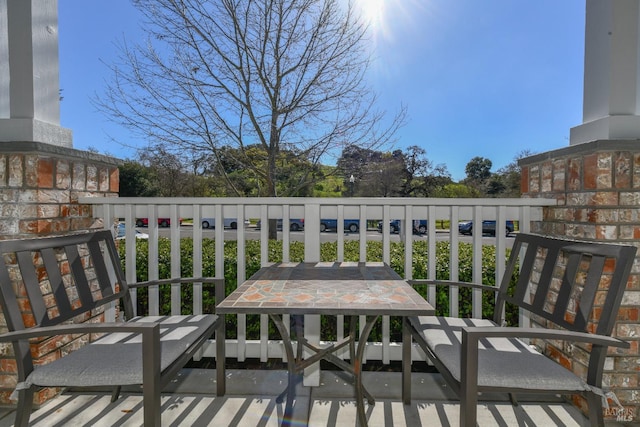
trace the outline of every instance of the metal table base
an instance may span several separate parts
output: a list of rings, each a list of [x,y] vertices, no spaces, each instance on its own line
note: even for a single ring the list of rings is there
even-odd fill
[[[365,316],[366,320],[362,333],[358,334],[357,322],[358,316],[349,316],[349,335],[340,341],[327,347],[319,348],[309,343],[304,337],[300,321],[295,322],[294,332],[297,342],[297,352],[294,356],[293,343],[289,332],[284,323],[282,315],[276,314],[269,314],[282,338],[287,359],[288,375],[288,381],[287,388],[277,397],[277,402],[281,403],[286,395],[286,403],[282,423],[282,427],[292,426],[293,403],[296,385],[301,381],[304,369],[321,360],[326,360],[341,369],[353,375],[358,422],[361,427],[367,427],[367,422],[364,404],[365,396],[369,405],[375,405],[375,400],[362,384],[362,362],[367,341],[375,323],[380,316],[376,315]],[[350,364],[333,354],[348,345],[349,346]],[[313,352],[312,356],[302,359],[303,348],[307,348]]]

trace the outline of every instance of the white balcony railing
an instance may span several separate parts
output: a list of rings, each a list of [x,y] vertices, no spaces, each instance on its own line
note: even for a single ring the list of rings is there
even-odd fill
[[[426,239],[428,258],[427,278],[436,278],[436,240],[449,241],[451,280],[458,280],[458,251],[461,240],[469,240],[473,250],[472,274],[475,281],[482,277],[482,244],[496,245],[496,284],[504,270],[505,256],[510,240],[499,226],[495,238],[488,239],[477,232],[471,237],[461,237],[458,232],[458,223],[463,220],[472,220],[474,224],[482,224],[482,220],[495,220],[497,225],[515,220],[520,232],[529,232],[530,222],[542,220],[542,207],[556,204],[555,199],[458,199],[374,198],[81,198],[80,203],[93,205],[94,216],[103,220],[106,229],[119,220],[127,224],[125,268],[128,282],[136,282],[136,250],[133,227],[137,218],[148,218],[149,249],[148,256],[148,280],[159,278],[158,246],[160,230],[158,218],[170,218],[168,233],[171,243],[170,269],[172,277],[180,277],[180,238],[186,235],[193,238],[193,277],[201,277],[203,269],[203,239],[211,238],[211,231],[204,231],[200,225],[202,218],[215,218],[215,224],[223,224],[225,218],[235,218],[237,225],[237,283],[242,283],[247,278],[245,256],[247,239],[260,239],[260,266],[268,265],[268,229],[263,226],[258,233],[244,223],[248,219],[260,220],[263,225],[270,219],[282,219],[284,224],[295,218],[304,218],[304,232],[291,232],[284,226],[278,237],[283,242],[282,261],[289,261],[289,248],[293,239],[302,239],[304,243],[304,261],[320,261],[321,219],[336,219],[338,229],[333,237],[337,243],[336,261],[344,261],[344,245],[347,240],[359,240],[359,261],[367,261],[367,240],[382,240],[382,259],[376,261],[391,262],[391,240],[403,242],[406,254],[413,254],[414,239]],[[264,315],[260,321],[260,339],[247,339],[245,315],[239,315],[235,340],[227,340],[227,356],[242,361],[246,358],[260,358],[262,362],[270,358],[284,358],[281,342],[268,339],[268,318]],[[344,219],[358,219],[360,225],[388,224],[392,220],[401,220],[401,231],[411,229],[404,224],[412,224],[414,220],[427,220],[427,233],[419,238],[407,233],[392,236],[389,227],[382,227],[382,234],[373,233],[362,225],[357,232],[344,235]],[[393,360],[401,360],[401,345],[390,341],[389,319],[385,317],[382,321],[382,342],[368,344],[365,359],[380,360],[386,363]],[[225,229],[217,226],[213,232],[215,243],[215,277],[224,277],[224,251]],[[171,292],[171,310],[175,313],[180,311],[181,294],[177,287]],[[157,289],[148,296],[151,314],[159,312],[159,293]],[[194,312],[202,312],[202,288],[195,287],[194,292]],[[411,280],[414,260],[411,255],[404,259],[404,277]],[[481,294],[473,294],[473,317],[481,317]],[[454,291],[450,296],[450,314],[457,315],[458,294]],[[305,332],[320,339],[320,321],[315,327],[305,324]],[[193,227],[180,226],[180,218],[192,219]],[[434,304],[436,289],[428,289],[427,298]],[[215,357],[214,345],[206,348],[204,356]],[[342,331],[343,319],[337,318],[337,330]],[[437,229],[437,224],[449,224],[448,229]],[[415,359],[422,357],[417,348],[413,350]]]

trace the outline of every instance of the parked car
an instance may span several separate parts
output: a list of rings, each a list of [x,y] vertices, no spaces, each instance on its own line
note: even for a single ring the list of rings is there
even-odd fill
[[[482,224],[482,234],[488,234],[494,236],[496,235],[496,220],[484,220]],[[473,231],[473,221],[465,221],[459,223],[459,233],[461,234],[472,235]],[[514,231],[514,222],[510,220],[507,220],[505,226],[506,235],[508,235]]]
[[[413,234],[425,234],[427,231],[427,220],[413,220]],[[391,220],[389,224],[391,233],[395,233],[399,234],[401,229],[401,220]],[[378,224],[378,231],[382,233],[382,220]]]
[[[224,218],[223,222],[224,228],[237,229],[238,223],[236,218]],[[202,218],[201,223],[203,229],[215,228],[215,218]],[[245,226],[250,224],[248,219],[244,221]]]
[[[321,219],[320,226],[320,231],[323,232],[329,230],[337,231],[337,219]],[[344,230],[351,232],[358,232],[359,228],[360,228],[359,223],[359,219],[344,219]]]
[[[304,229],[304,219],[290,219],[290,228],[289,226],[290,231],[300,231]],[[277,230],[282,230],[283,226],[282,228],[283,220],[281,219],[277,219],[276,226]],[[260,230],[261,226],[261,221],[259,220],[256,225],[256,229]]]
[[[170,218],[158,218],[158,225],[161,227],[169,227],[171,222]],[[137,218],[136,221],[136,226],[139,227],[148,227],[148,218]],[[180,219],[180,224],[182,224],[182,219]]]
[[[116,240],[120,240],[125,239],[126,229],[126,227],[125,223],[118,223],[116,231]],[[135,230],[135,238],[138,239],[148,239],[149,235],[147,233],[143,233],[136,229]]]

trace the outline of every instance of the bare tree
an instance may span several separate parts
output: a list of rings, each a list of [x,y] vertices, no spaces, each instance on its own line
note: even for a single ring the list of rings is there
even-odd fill
[[[367,24],[355,13],[354,4],[339,0],[132,0],[145,17],[143,27],[148,37],[145,43],[120,45],[120,63],[111,65],[113,76],[104,94],[95,101],[98,107],[112,118],[155,145],[177,154],[205,152],[219,158],[225,148],[234,148],[238,162],[260,182],[262,196],[293,196],[318,178],[313,173],[297,174],[297,181],[278,186],[279,153],[286,151],[314,166],[338,156],[345,145],[352,144],[373,148],[391,143],[397,129],[404,123],[405,110],[402,106],[392,118],[386,118],[386,111],[376,109],[376,97],[365,78],[371,59],[367,45]],[[267,157],[256,159],[249,147],[257,145],[265,151]],[[233,188],[233,182],[224,174],[228,187]]]
[[[501,178],[504,184],[505,188],[501,197],[521,197],[521,169],[519,165],[519,160],[531,156],[536,153],[529,149],[524,149],[517,153],[514,157],[512,162],[497,171],[497,175]]]
[[[191,192],[192,179],[194,176],[183,163],[180,158],[165,150],[160,150],[155,152],[141,152],[139,155],[141,164],[148,168],[149,172],[153,175],[156,187],[159,193],[158,195],[164,197],[192,197],[197,195]]]
[[[351,174],[355,179],[355,195],[369,197],[432,197],[434,192],[445,185],[451,183],[450,175],[445,165],[441,164],[435,165],[426,157],[426,150],[414,145],[406,148],[406,151],[396,150],[392,152],[382,152],[369,149],[363,149],[352,144],[344,149],[342,155],[337,164],[340,173],[343,177],[347,195],[351,190],[347,186]]]
[[[407,197],[411,196],[416,197],[433,197],[433,193],[445,185],[451,183],[451,178],[446,166],[443,164],[434,165],[432,161],[427,158],[425,148],[414,145],[408,147],[403,155],[405,167],[404,176],[405,176],[401,195]]]

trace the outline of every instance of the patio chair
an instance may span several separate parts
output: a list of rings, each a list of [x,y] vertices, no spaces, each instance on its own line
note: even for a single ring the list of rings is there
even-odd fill
[[[114,391],[113,398],[117,398],[121,386],[142,386],[145,426],[160,426],[160,391],[215,332],[223,327],[223,318],[212,314],[153,316],[134,316],[131,291],[168,283],[211,283],[216,286],[216,298],[224,298],[224,281],[216,278],[184,278],[152,281],[130,285],[126,282],[111,231],[103,230],[66,236],[0,241],[0,249],[4,262],[0,263],[0,302],[9,332],[0,335],[0,342],[13,344],[18,373],[16,426],[28,426],[35,390],[42,387],[106,387]],[[77,334],[90,334],[91,342],[48,363],[36,366],[30,348],[30,340],[58,340],[63,344],[77,338]],[[124,322],[103,322],[107,310],[124,310]],[[217,366],[218,394],[224,394],[224,366]],[[224,360],[224,342],[217,342],[217,360]],[[58,345],[58,341],[48,341],[53,345]],[[74,319],[85,323],[72,323]]]
[[[604,425],[602,409],[614,395],[601,389],[605,359],[609,347],[630,348],[627,342],[611,337],[622,298],[636,253],[636,247],[592,242],[580,242],[523,234],[517,234],[500,287],[461,282],[414,280],[413,285],[426,285],[470,287],[496,294],[493,320],[443,317],[411,317],[408,322],[410,333],[450,386],[460,397],[460,426],[476,426],[478,392],[509,392],[515,405],[517,393],[581,394],[587,398],[591,425]],[[536,348],[524,339],[538,340],[532,344],[564,343],[564,350],[578,350],[586,365],[586,376],[576,373],[541,353],[544,347]],[[511,304],[530,315],[538,327],[502,327],[506,304]],[[404,401],[410,403],[410,358],[405,358],[403,367]]]

